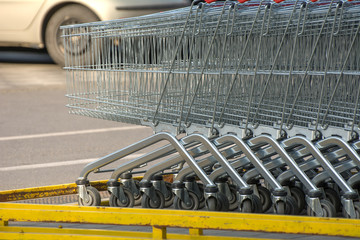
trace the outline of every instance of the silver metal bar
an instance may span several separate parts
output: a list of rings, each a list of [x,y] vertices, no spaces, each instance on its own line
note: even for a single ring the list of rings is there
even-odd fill
[[[348,161],[338,166],[335,166],[336,171],[339,173],[341,173],[347,171],[356,167],[356,163],[355,165],[353,161]],[[330,176],[327,171],[325,171],[316,175],[312,180],[315,184],[319,184],[323,182],[327,179],[331,177]],[[350,184],[349,184],[350,186],[352,185]],[[347,182],[348,184],[348,181]]]
[[[194,141],[199,142],[204,146],[206,146],[208,150],[216,159],[225,170],[227,173],[239,187],[246,188],[250,188],[247,183],[243,180],[237,172],[231,165],[221,154],[217,149],[208,139],[203,136],[199,134],[193,134],[186,138],[181,139],[185,144],[189,144]]]
[[[225,32],[223,42],[223,46],[222,51],[220,55],[219,73],[218,73],[216,90],[216,94],[214,104],[213,112],[210,130],[210,133],[213,134],[213,131],[215,122],[215,118],[217,113],[216,111],[219,98],[219,95],[222,77],[223,75],[223,71],[224,57],[226,49],[227,43],[227,37],[229,36],[228,32],[229,24],[230,20],[231,10],[235,11],[235,6],[233,5],[231,5],[229,10],[228,15],[226,22]]]
[[[354,45],[356,39],[359,34],[360,26],[360,24],[359,24],[354,37],[351,43],[348,51],[344,62],[341,69],[341,73],[338,78],[332,94],[328,105],[321,124],[323,125],[325,124],[325,120],[328,115],[330,107],[333,102],[335,94],[338,88],[340,81],[341,80],[343,76],[342,72],[345,70],[346,64],[352,51],[352,49]]]
[[[268,143],[290,168],[296,177],[304,184],[307,189],[312,190],[317,190],[317,188],[311,181],[308,177],[300,168],[297,164],[288,154],[280,145],[280,144],[270,137],[265,135],[261,136],[259,136],[254,138],[249,141],[254,144],[259,144],[263,142],[264,142]]]
[[[178,140],[170,134],[166,133],[158,133],[139,142],[131,145],[112,154],[106,156],[100,159],[85,166],[80,175],[78,180],[82,180],[87,178],[88,174],[96,169],[109,164],[121,158],[138,151],[161,141],[168,141],[171,145],[182,157],[189,165],[197,175],[204,183],[209,185],[213,185],[211,181],[207,176],[205,172],[196,164],[196,162],[186,150],[184,146],[180,144]],[[115,179],[111,178],[112,181],[117,181],[117,178]],[[121,171],[116,169],[116,173],[118,173]],[[119,177],[115,173],[116,176],[111,177]]]
[[[178,173],[174,179],[174,182],[183,182],[186,176],[193,174],[193,172],[190,167],[185,167]],[[197,162],[200,167],[203,168],[205,168],[213,165],[218,162],[217,161],[215,157],[208,157],[210,158],[203,159]],[[209,176],[210,179],[214,182],[215,179],[214,179]]]
[[[256,156],[252,151],[250,148],[244,141],[233,135],[226,135],[216,139],[216,142],[221,143],[230,142],[235,144],[241,149],[244,154],[250,161],[258,170],[259,172],[267,182],[271,185],[274,190],[278,190],[283,191],[283,187],[278,183],[274,177],[264,166],[260,160]]]
[[[327,78],[327,73],[329,66],[329,58],[326,58],[326,60],[323,78],[322,81],[321,91],[319,104],[318,106],[318,110],[315,125],[315,133],[318,129],[318,125],[320,116],[321,107],[324,93],[326,80]],[[335,11],[335,15],[332,28],[331,34],[329,39],[329,43],[327,51],[326,56],[329,56],[332,46],[333,38],[335,33],[336,17],[338,10],[340,6],[340,3],[338,3]]]
[[[327,161],[321,153],[310,141],[303,137],[297,136],[295,136],[283,142],[286,148],[288,145],[289,147],[294,144],[301,144],[305,146],[308,150],[314,156],[324,169],[326,171],[327,171],[330,176],[333,180],[345,193],[356,194],[356,192],[349,186],[348,186],[346,182],[339,173],[338,174],[332,165],[331,165],[329,161]]]
[[[319,148],[325,148],[330,145],[335,145],[340,147],[354,162],[359,168],[360,166],[360,157],[358,154],[348,143],[341,139],[336,137],[330,137],[314,144]]]
[[[226,96],[226,100],[224,101],[224,105],[220,114],[219,120],[219,124],[221,124],[223,115],[232,91],[234,86],[234,84],[238,77],[240,72],[240,65],[242,62],[245,55],[246,50],[249,43],[250,37],[252,36],[256,21],[257,21],[259,14],[261,10],[261,6],[263,1],[262,0],[259,4],[258,8],[256,13],[251,27],[242,52],[240,57],[238,63],[235,73],[231,81],[231,83],[229,89],[229,90]]]
[[[136,168],[137,168],[142,165],[170,154],[174,152],[174,148],[170,145],[169,145],[153,151],[149,153],[137,158],[133,160],[122,164],[115,169],[114,170],[110,178],[110,181],[117,181],[120,177],[120,175],[126,172],[131,171]]]
[[[243,157],[238,159],[237,159],[231,162],[231,166],[235,169],[238,169],[251,163],[249,159],[245,157]],[[215,169],[214,169],[212,173],[209,176],[213,181],[219,177],[227,173],[226,172],[222,167],[220,167]],[[243,178],[246,182],[247,180],[246,178],[244,174]]]
[[[176,53],[177,53],[180,47],[180,44],[184,36],[185,30],[190,18],[190,16],[191,10],[193,5],[194,7],[194,2],[192,2],[192,4],[183,28],[183,30],[177,44],[175,53],[172,60],[170,69],[167,75],[163,89],[161,93],[160,98],[157,105],[153,119],[153,123],[155,123],[155,119],[157,115],[159,110],[160,104],[164,96],[165,92],[167,88],[167,85],[169,81],[172,69],[174,68],[177,55]]]
[[[302,171],[305,172],[320,166],[322,165],[315,159],[310,159],[303,163],[300,163],[299,166]],[[294,175],[292,171],[291,170],[287,170],[280,174],[277,178],[277,180],[281,183],[285,182],[292,178]],[[313,182],[315,185],[317,184]]]
[[[250,116],[250,112],[253,99],[254,92],[255,86],[255,81],[257,76],[258,66],[259,59],[263,36],[264,36],[263,32],[265,23],[265,17],[267,12],[271,6],[272,5],[267,5],[265,8],[264,17],[262,22],[261,33],[259,37],[259,40],[257,48],[257,52],[255,60],[255,64],[254,75],[252,79],[250,93],[247,109],[245,123],[245,131],[244,129],[245,134],[247,134],[249,121]]]
[[[202,168],[209,167],[213,165],[218,162],[215,156],[210,156],[205,159],[201,159],[198,163]],[[234,155],[238,154],[240,152],[239,148],[236,146],[230,148],[223,151],[221,151],[221,153],[224,157],[225,158],[230,158]],[[191,174],[192,174],[192,170],[188,167],[185,167],[178,173],[175,179],[175,180],[180,181],[181,181],[187,176]],[[226,171],[221,167],[215,169],[209,176],[212,181],[216,180],[216,179],[219,175],[216,176],[212,174],[218,170],[221,170],[221,175],[226,173]],[[237,160],[232,162],[231,161],[231,165],[236,169],[237,167],[233,163],[238,161]],[[251,162],[248,160],[244,160],[249,163]]]
[[[191,39],[189,53],[189,57],[187,69],[185,84],[185,86],[183,94],[182,102],[179,119],[179,129],[181,129],[182,118],[183,116],[184,111],[186,94],[187,94],[189,85],[190,72],[192,61],[191,62],[193,52],[193,48],[195,37],[196,32],[195,31],[196,23],[198,15],[198,10],[199,12],[200,7],[198,6],[195,17],[193,31]],[[203,8],[201,8],[201,13],[203,13]],[[199,24],[199,28],[200,26],[202,24]],[[201,16],[202,16],[201,14],[200,18],[201,20]]]
[[[143,180],[147,180],[150,181],[151,179],[155,174],[170,168],[175,165],[180,164],[185,162],[185,160],[180,156],[175,156],[163,161],[156,164],[146,171],[146,172],[143,177]],[[207,152],[207,150],[200,146],[195,148],[188,151],[190,155],[194,158]],[[190,171],[193,172],[192,168],[189,167]],[[201,167],[198,162],[196,163]]]
[[[325,17],[324,17],[322,25],[315,43],[312,49],[312,51],[307,64],[304,76],[303,76],[299,87],[293,102],[292,107],[287,120],[286,123],[287,127],[289,124],[289,122],[293,114],[294,108],[299,96],[303,85],[306,77],[307,77],[307,72],[309,71],[309,67],[311,62],[312,61],[315,54],[315,51],[318,45],[320,38],[322,32],[324,28],[329,15],[330,15],[331,9],[331,5],[333,4],[334,0],[332,0],[329,6],[329,8]]]
[[[204,63],[200,73],[200,75],[201,77],[204,73],[206,66],[207,63],[209,59],[211,49],[213,46],[216,34],[218,31],[222,17],[223,16],[226,4],[224,4],[221,10],[221,12],[218,18],[218,20],[217,24],[215,28],[215,31],[211,40],[209,44],[207,52],[204,59]],[[197,83],[195,88],[193,96],[190,103],[187,115],[185,119],[185,124],[187,124],[192,107],[194,103],[195,98],[198,92],[201,80],[199,76],[197,79]],[[225,0],[227,1],[229,0]]]
[[[290,16],[284,32],[281,39],[280,43],[278,47],[273,61],[271,66],[272,66],[269,74],[265,82],[265,85],[263,90],[257,107],[252,122],[255,122],[261,105],[263,101],[266,90],[267,92],[267,87],[269,83],[276,65],[275,65],[277,61],[284,42],[285,42],[285,38],[288,33],[288,30],[292,20],[297,7],[298,0],[296,0],[294,4],[294,6]],[[270,24],[271,23],[268,23],[268,29]],[[297,37],[297,34],[295,34],[295,37]],[[269,22],[270,20],[270,15],[269,17]],[[271,7],[270,10],[271,12]]]

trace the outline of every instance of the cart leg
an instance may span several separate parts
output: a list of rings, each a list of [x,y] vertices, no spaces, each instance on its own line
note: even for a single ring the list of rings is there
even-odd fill
[[[0,226],[5,226],[3,227],[8,226],[8,221],[6,220],[0,220]]]
[[[166,239],[166,227],[157,226],[153,226],[152,231],[153,229],[153,239]]]
[[[189,231],[189,235],[192,236],[202,236],[203,234],[203,229],[191,229],[190,227]]]

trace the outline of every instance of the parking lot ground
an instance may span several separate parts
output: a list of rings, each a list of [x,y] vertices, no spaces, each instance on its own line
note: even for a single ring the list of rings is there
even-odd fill
[[[41,51],[0,48],[0,181],[0,190],[6,190],[40,186],[75,182],[82,168],[88,163],[111,153],[151,135],[153,131],[147,127],[79,116],[69,114],[69,109],[65,107],[67,103],[66,92],[66,72],[58,66],[53,64],[46,52]],[[109,174],[92,175],[92,180],[96,180],[109,178]]]

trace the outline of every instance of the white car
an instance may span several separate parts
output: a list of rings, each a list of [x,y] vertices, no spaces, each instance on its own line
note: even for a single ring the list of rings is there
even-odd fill
[[[59,28],[61,25],[65,25],[89,22],[110,20],[115,19],[137,16],[187,6],[190,4],[190,0],[93,0],[0,0],[0,46],[17,46],[35,48],[46,48],[49,54],[55,62],[62,66],[64,65],[64,51],[63,42]]]

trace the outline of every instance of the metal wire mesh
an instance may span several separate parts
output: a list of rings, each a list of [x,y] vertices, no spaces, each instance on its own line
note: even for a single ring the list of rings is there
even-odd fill
[[[359,48],[360,5],[356,1],[340,3],[328,0],[305,4],[296,0],[290,0],[277,4],[266,0],[262,1],[255,0],[241,4],[235,1],[217,2],[134,18],[62,27],[64,39],[68,88],[69,105],[72,113],[94,117],[142,125],[147,121],[154,124],[165,124],[179,131],[185,131],[192,123],[205,129],[209,124],[213,127],[226,125],[244,129],[254,129],[260,126],[271,129],[276,125],[280,130],[295,128],[313,131],[331,130],[333,134],[347,135],[359,128],[360,117],[358,100],[360,91],[360,59]]]

